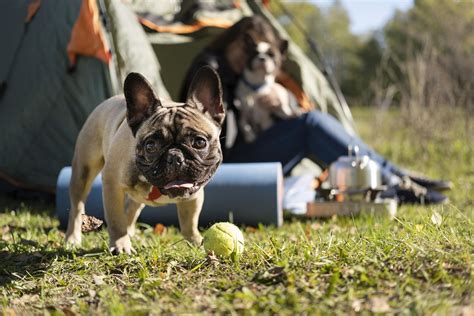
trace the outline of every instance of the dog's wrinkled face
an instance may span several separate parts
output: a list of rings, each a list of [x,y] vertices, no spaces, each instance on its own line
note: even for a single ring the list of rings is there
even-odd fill
[[[246,65],[246,70],[254,74],[254,77],[261,77],[263,81],[266,75],[276,75],[282,64],[288,45],[288,41],[283,40],[278,43],[272,44],[270,42],[260,41],[250,35],[246,35],[246,44],[248,55]]]
[[[221,34],[214,42],[210,44],[211,50],[223,51],[227,61],[232,71],[238,75],[242,74],[249,58],[249,50],[252,50],[248,46],[248,37],[251,37],[255,43],[266,42],[276,47],[280,46],[280,39],[276,35],[272,27],[263,16],[256,15],[245,17]]]
[[[222,160],[222,154],[219,139],[221,127],[224,117],[224,112],[222,100],[222,90],[219,78],[216,72],[208,67],[203,67],[197,73],[191,86],[186,103],[182,104],[171,102],[160,102],[147,81],[139,74],[130,74],[125,81],[124,89],[127,102],[127,119],[132,132],[137,139],[136,154],[136,164],[138,169],[150,183],[159,188],[162,194],[172,197],[179,197],[186,198],[195,193],[211,179]]]

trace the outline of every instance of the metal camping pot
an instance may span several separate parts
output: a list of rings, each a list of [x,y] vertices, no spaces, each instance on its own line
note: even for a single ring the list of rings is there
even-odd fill
[[[329,170],[329,180],[331,188],[344,191],[354,189],[354,190],[373,189],[379,188],[382,182],[380,169],[379,165],[368,156],[367,155],[359,156],[359,150],[358,146],[348,146],[349,155],[340,157],[339,159],[331,164]]]

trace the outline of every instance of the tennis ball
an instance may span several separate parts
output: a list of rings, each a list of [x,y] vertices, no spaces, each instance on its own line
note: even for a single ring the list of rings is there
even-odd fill
[[[230,257],[234,260],[243,252],[244,248],[244,238],[242,233],[237,226],[231,223],[225,222],[221,222],[213,225],[204,233],[203,239],[203,243],[204,249],[208,252],[213,251],[217,256],[224,257]]]

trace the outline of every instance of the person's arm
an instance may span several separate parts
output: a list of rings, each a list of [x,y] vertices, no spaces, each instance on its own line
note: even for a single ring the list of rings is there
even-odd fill
[[[302,113],[299,106],[296,97],[292,93],[282,86],[275,87],[274,93],[270,93],[258,96],[256,101],[258,105],[264,108],[273,113],[282,119],[289,118],[297,116]]]

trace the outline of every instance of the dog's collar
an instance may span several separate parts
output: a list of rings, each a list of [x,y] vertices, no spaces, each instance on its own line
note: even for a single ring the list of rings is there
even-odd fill
[[[250,83],[245,77],[245,75],[242,75],[241,78],[242,82],[249,88],[254,91],[258,91],[259,90],[266,85],[266,83],[260,84],[258,85]]]
[[[150,201],[154,201],[158,199],[162,196],[162,194],[158,188],[159,187],[153,186],[152,186],[151,190],[148,195],[147,200]]]

